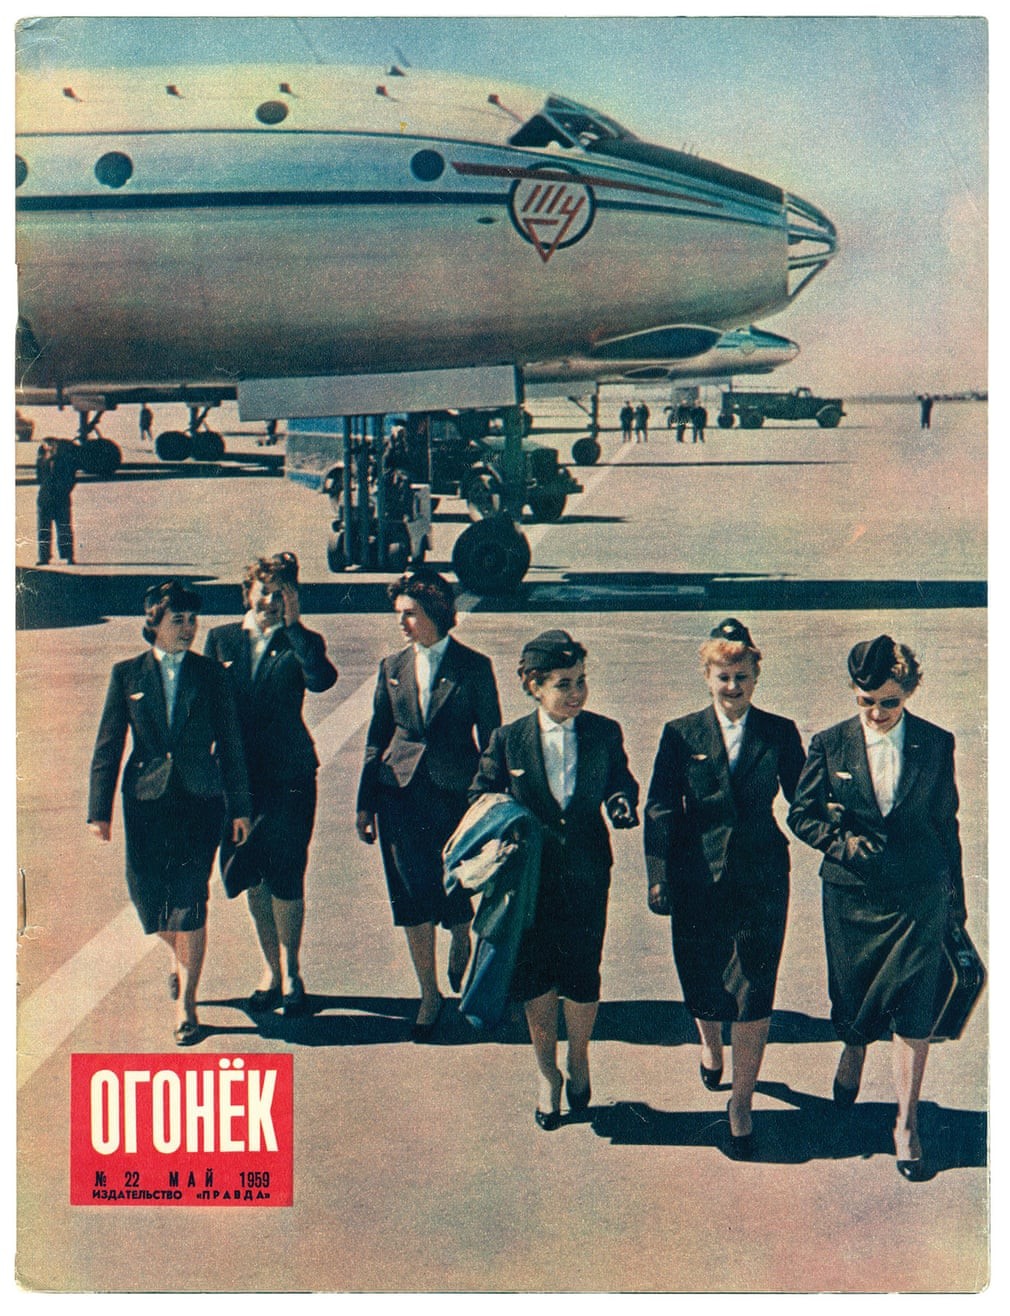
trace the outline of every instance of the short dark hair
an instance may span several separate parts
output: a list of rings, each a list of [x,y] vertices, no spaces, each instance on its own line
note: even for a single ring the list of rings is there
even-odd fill
[[[417,601],[443,638],[456,623],[455,593],[449,582],[437,572],[429,568],[422,567],[402,575],[387,586],[387,595],[392,605],[398,597],[405,596]]]
[[[269,581],[279,586],[286,585],[297,586],[299,566],[297,556],[292,552],[286,551],[267,557],[260,557],[248,563],[244,570],[242,584],[243,606],[248,607],[252,585],[257,581],[264,583]]]
[[[167,612],[200,612],[202,604],[201,596],[183,579],[174,578],[148,588],[143,598],[144,624],[142,630],[143,638],[149,643],[153,643],[157,628]]]

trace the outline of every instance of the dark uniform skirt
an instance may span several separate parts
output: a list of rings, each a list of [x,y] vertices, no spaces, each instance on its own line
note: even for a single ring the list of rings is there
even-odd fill
[[[251,835],[243,846],[235,847],[227,828],[221,843],[221,869],[227,873],[225,884],[228,897],[233,897],[243,890],[265,883],[274,898],[291,901],[303,898],[309,845],[313,832],[317,798],[316,777],[310,776],[299,780],[252,785],[253,814]]]
[[[427,923],[438,923],[447,928],[471,921],[472,903],[464,888],[458,886],[449,897],[444,890],[442,850],[467,810],[466,793],[444,791],[429,781],[422,764],[414,778],[405,789],[382,786],[377,813],[378,832],[394,925],[411,927]]]
[[[687,1007],[693,1016],[702,1020],[748,1022],[767,1018],[772,1011],[778,968],[785,935],[789,893],[788,871],[761,869],[743,875],[729,866],[716,884],[676,884],[671,891],[671,926],[674,958]]]
[[[926,1039],[933,1030],[935,1003],[949,903],[945,889],[933,884],[912,892],[874,893],[872,899],[864,889],[827,882],[823,883],[823,913],[832,1021],[841,1040],[850,1045],[866,1045],[891,1030],[908,1039]]]
[[[171,784],[167,793],[158,800],[142,801],[123,795],[127,886],[146,934],[162,931],[193,931],[205,926],[210,874],[220,837],[224,802],[218,797],[196,797]]]
[[[560,874],[545,866],[542,871],[533,923],[521,940],[510,992],[515,999],[528,1002],[553,989],[561,996],[578,1003],[599,1001],[601,985],[600,969],[606,925],[609,882],[587,882],[576,874]]]

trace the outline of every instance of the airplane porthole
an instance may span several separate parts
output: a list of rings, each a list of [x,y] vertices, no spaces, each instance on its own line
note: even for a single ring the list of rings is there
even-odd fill
[[[267,101],[260,104],[255,111],[256,117],[261,123],[270,125],[282,122],[288,116],[289,108],[285,104],[275,101]]]
[[[120,152],[110,152],[100,157],[95,166],[94,173],[99,183],[110,188],[120,188],[129,180],[133,172],[133,164],[128,156]]]
[[[16,155],[16,187],[21,186],[28,176],[28,168],[26,162],[20,155]]]
[[[421,150],[413,155],[410,162],[410,170],[418,180],[426,182],[434,181],[441,176],[445,168],[445,162],[443,158],[438,152],[431,150]]]

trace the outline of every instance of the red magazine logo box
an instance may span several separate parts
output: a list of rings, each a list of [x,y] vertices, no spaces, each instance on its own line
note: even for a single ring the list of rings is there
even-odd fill
[[[201,1055],[108,1053],[71,1056],[70,1202],[75,1205],[291,1206],[293,1201],[293,1058],[286,1054]]]

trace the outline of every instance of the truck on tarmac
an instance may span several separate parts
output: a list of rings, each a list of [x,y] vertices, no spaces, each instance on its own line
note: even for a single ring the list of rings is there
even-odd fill
[[[787,392],[761,390],[742,392],[732,390],[723,392],[717,422],[720,428],[732,428],[738,417],[741,428],[750,429],[760,428],[766,419],[777,420],[815,420],[821,428],[835,428],[845,414],[841,398],[825,398],[814,395],[809,388],[801,386]]]

